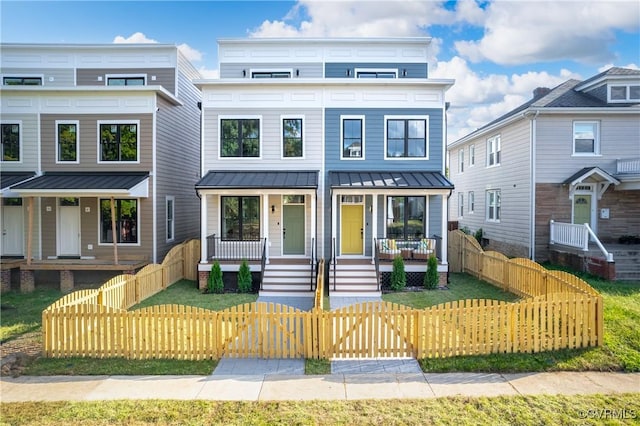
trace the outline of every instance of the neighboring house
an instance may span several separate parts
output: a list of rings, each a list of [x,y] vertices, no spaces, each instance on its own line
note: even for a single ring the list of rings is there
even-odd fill
[[[200,75],[175,46],[154,44],[134,45],[3,44],[1,53],[2,141],[2,256],[34,259],[44,261],[65,258],[78,259],[76,263],[115,260],[114,241],[120,259],[134,258],[154,262],[161,261],[172,245],[199,234],[199,201],[191,189],[200,176],[200,91],[190,82]],[[26,206],[33,204],[32,213]]]
[[[313,266],[318,257],[361,263],[361,276],[373,273],[375,282],[376,245],[388,238],[405,247],[407,256],[426,238],[436,235],[446,248],[447,200],[453,186],[444,176],[445,103],[444,94],[454,81],[428,79],[427,67],[429,38],[399,39],[232,39],[219,41],[220,79],[197,81],[203,93],[203,178],[196,186],[202,205],[201,287],[205,287],[212,260],[219,259],[227,270],[236,270],[242,257],[254,261],[253,270],[262,273],[261,291],[311,291]],[[446,250],[438,251],[443,276],[447,269]],[[415,270],[424,274],[426,259]],[[341,290],[331,282],[330,290]]]
[[[532,100],[448,146],[451,178],[456,188],[451,204],[450,219],[459,221],[459,228],[467,228],[472,232],[482,229],[485,244],[510,256],[528,257],[540,261],[559,258],[557,253],[572,245],[581,249],[589,247],[589,227],[601,242],[613,250],[619,279],[625,277],[622,264],[627,251],[611,245],[617,243],[623,235],[640,235],[640,107],[640,70],[613,68],[584,81],[570,80],[552,89],[536,88]],[[595,259],[606,257],[591,254],[586,250],[579,250],[581,262],[592,257],[593,271],[611,275],[612,262]]]

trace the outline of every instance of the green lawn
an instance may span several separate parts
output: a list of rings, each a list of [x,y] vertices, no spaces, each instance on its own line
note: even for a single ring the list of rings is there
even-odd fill
[[[12,291],[1,295],[0,338],[2,342],[13,339],[21,335],[30,332],[41,330],[42,311],[48,306],[64,295],[60,291],[44,288],[38,288],[34,292],[27,294]]]

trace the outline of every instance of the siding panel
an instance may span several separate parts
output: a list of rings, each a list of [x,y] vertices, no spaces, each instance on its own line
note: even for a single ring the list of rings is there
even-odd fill
[[[146,74],[147,78],[146,85],[158,85],[162,86],[170,92],[176,94],[176,70],[172,68],[120,68],[116,69],[110,68],[84,68],[82,69],[77,69],[77,75],[76,77],[78,86],[87,86],[106,85],[106,76],[116,74],[121,75]],[[155,76],[155,80],[151,79]],[[100,76],[102,80],[98,80]]]

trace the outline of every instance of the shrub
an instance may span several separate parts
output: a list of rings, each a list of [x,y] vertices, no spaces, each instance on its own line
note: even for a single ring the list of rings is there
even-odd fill
[[[207,292],[210,293],[215,293],[219,294],[224,292],[224,287],[221,268],[219,263],[216,259],[212,266],[210,274],[208,279],[208,283]]]
[[[406,284],[406,277],[404,265],[404,262],[401,256],[396,256],[394,259],[390,285],[391,289],[395,291],[399,291],[405,288]]]
[[[252,275],[248,263],[246,259],[244,259],[241,264],[238,273],[238,291],[241,293],[250,293],[252,290]]]
[[[436,256],[430,256],[428,260],[426,273],[424,277],[424,287],[427,289],[436,289],[438,285],[439,281],[439,275],[437,269],[438,264]]]
[[[479,228],[473,235],[477,242],[482,245],[483,233],[483,232],[482,228]]]
[[[470,235],[471,233],[470,229],[466,226],[464,226],[461,228],[458,229],[465,234]]]

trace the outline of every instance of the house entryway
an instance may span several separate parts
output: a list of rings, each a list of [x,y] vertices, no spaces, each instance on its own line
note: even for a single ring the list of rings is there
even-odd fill
[[[24,252],[23,240],[24,236],[23,211],[22,202],[22,198],[4,198],[2,209],[2,256],[23,256]]]
[[[363,255],[363,249],[364,235],[363,218],[364,206],[361,204],[343,204],[341,210],[341,225],[340,229],[341,249],[341,255]]]
[[[588,223],[593,229],[593,225],[591,220],[592,214],[592,195],[584,194],[574,194],[574,200],[573,223],[576,224],[581,224]]]
[[[283,255],[305,255],[305,208],[304,204],[284,204],[283,209],[283,229],[282,233],[283,243]]]
[[[57,252],[59,257],[80,257],[80,211],[79,198],[68,197],[59,199],[58,216],[58,248]]]

